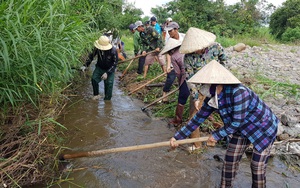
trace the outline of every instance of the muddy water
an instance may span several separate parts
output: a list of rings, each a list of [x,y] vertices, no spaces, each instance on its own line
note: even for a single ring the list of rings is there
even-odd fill
[[[218,187],[220,180],[222,163],[214,160],[213,155],[217,154],[223,157],[225,151],[221,148],[208,148],[204,154],[189,154],[181,147],[173,151],[168,151],[169,147],[163,147],[152,149],[110,154],[89,158],[81,158],[69,160],[72,171],[64,173],[67,180],[56,187],[91,187],[126,188],[155,187],[159,188],[163,187],[192,187],[203,188]],[[86,87],[82,89],[82,95],[72,101],[75,102],[67,108],[67,112],[59,121],[69,129],[66,132],[67,141],[64,146],[71,148],[63,152],[67,153],[105,149],[167,141],[174,134],[175,130],[168,127],[166,121],[149,117],[141,111],[143,103],[125,95],[118,87],[117,80],[115,84],[113,97],[111,101],[103,101],[103,99],[96,101],[91,100],[92,89],[90,85],[90,81],[86,78]],[[288,171],[286,166],[276,158],[272,158],[269,163],[267,174],[268,187],[272,188],[277,187],[299,187],[300,181],[299,174],[294,174]],[[240,167],[234,187],[242,188],[251,187],[251,175],[249,159],[245,156],[242,161]],[[100,93],[103,93],[103,82],[100,85]]]

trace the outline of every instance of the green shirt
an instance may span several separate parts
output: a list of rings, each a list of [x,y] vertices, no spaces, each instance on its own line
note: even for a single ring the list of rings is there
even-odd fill
[[[186,75],[187,79],[189,79],[203,67],[211,61],[214,60],[218,61],[220,64],[225,65],[227,60],[227,58],[224,52],[224,48],[220,44],[215,42],[214,44],[206,48],[204,53],[200,55],[200,54],[193,53],[189,54],[186,54],[184,58],[184,62],[186,69]],[[192,96],[194,100],[197,100],[200,87],[196,87],[198,86],[194,84],[189,84],[190,91]]]
[[[158,48],[162,49],[164,44],[163,43],[161,36],[153,27],[147,27],[144,32],[140,32],[140,37],[141,41],[140,43],[142,47],[141,50],[147,52],[155,50],[157,48]]]
[[[134,48],[134,53],[136,56],[141,49],[140,40],[140,35],[138,31],[135,31],[133,36]]]

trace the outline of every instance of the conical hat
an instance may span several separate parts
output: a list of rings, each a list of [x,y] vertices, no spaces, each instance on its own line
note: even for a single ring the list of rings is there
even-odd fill
[[[216,38],[216,36],[212,33],[196,28],[192,27],[190,28],[189,28],[186,34],[181,46],[179,50],[181,52],[179,53],[185,54],[192,53],[196,51],[201,50],[213,44]]]
[[[174,38],[169,38],[167,42],[166,43],[166,44],[160,53],[162,55],[166,54],[167,52],[181,45],[182,42],[180,40],[172,39]]]
[[[241,83],[232,73],[219,63],[215,60],[212,60],[211,62],[206,65],[188,80],[189,83],[194,83],[199,84],[197,83],[206,84],[237,84]]]

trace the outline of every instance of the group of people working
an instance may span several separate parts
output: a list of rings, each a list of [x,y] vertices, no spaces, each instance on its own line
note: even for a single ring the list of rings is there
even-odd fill
[[[227,58],[222,47],[219,43],[215,42],[216,36],[212,33],[196,28],[192,27],[184,34],[179,32],[179,24],[169,19],[164,29],[168,34],[168,38],[163,42],[161,34],[153,26],[145,26],[140,20],[130,25],[129,28],[134,34],[134,52],[136,56],[140,54],[144,55],[139,58],[138,74],[144,73],[145,78],[149,67],[154,61],[158,61],[161,66],[163,71],[168,73],[164,89],[164,95],[168,92],[176,76],[179,84],[179,91],[177,105],[175,112],[175,116],[169,123],[175,126],[182,125],[183,119],[184,106],[190,96],[190,115],[188,123],[184,126],[180,128],[170,140],[170,145],[173,149],[179,145],[175,141],[189,137],[199,137],[200,133],[199,128],[204,121],[211,116],[212,112],[217,112],[225,125],[212,132],[208,139],[207,143],[215,143],[225,137],[230,138],[224,160],[220,187],[233,187],[233,181],[236,175],[242,156],[249,145],[253,144],[253,152],[251,161],[252,179],[252,187],[266,187],[266,170],[268,159],[272,145],[276,137],[278,123],[278,119],[268,106],[252,90],[245,86],[225,67]],[[114,78],[114,72],[118,61],[118,57],[116,51],[109,42],[108,37],[102,36],[94,42],[95,48],[86,62],[86,67],[90,64],[93,58],[97,55],[97,63],[92,78],[93,89],[95,99],[99,94],[98,83],[103,79],[105,84],[105,100],[110,100],[112,93],[112,86]],[[201,143],[194,143],[190,150],[201,148]],[[157,21],[155,17],[149,21]]]

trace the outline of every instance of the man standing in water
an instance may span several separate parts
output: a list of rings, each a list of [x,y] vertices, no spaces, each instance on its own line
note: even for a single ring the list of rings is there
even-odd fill
[[[118,54],[116,48],[112,46],[110,42],[108,37],[102,35],[99,39],[94,42],[95,47],[92,53],[90,53],[87,60],[85,64],[81,69],[84,70],[90,65],[95,56],[97,56],[97,62],[94,69],[91,81],[92,82],[93,90],[93,99],[96,100],[102,97],[99,94],[99,84],[103,79],[104,81],[104,85],[105,95],[104,100],[111,100],[114,81],[114,74],[118,61]]]
[[[268,159],[272,145],[275,140],[279,120],[265,103],[252,90],[241,84],[239,80],[229,71],[215,60],[213,60],[194,75],[188,82],[196,84],[201,84],[200,91],[206,98],[201,108],[191,120],[174,135],[170,140],[170,144],[173,148],[178,146],[175,140],[185,139],[207,119],[213,111],[217,111],[223,121],[224,126],[213,132],[207,141],[214,143],[227,136],[232,135],[227,148],[223,165],[221,184],[221,188],[229,187],[233,187],[233,183],[239,167],[239,163],[247,147],[251,144],[254,146],[251,160],[252,182],[252,187],[259,188],[266,188],[266,171]]]

